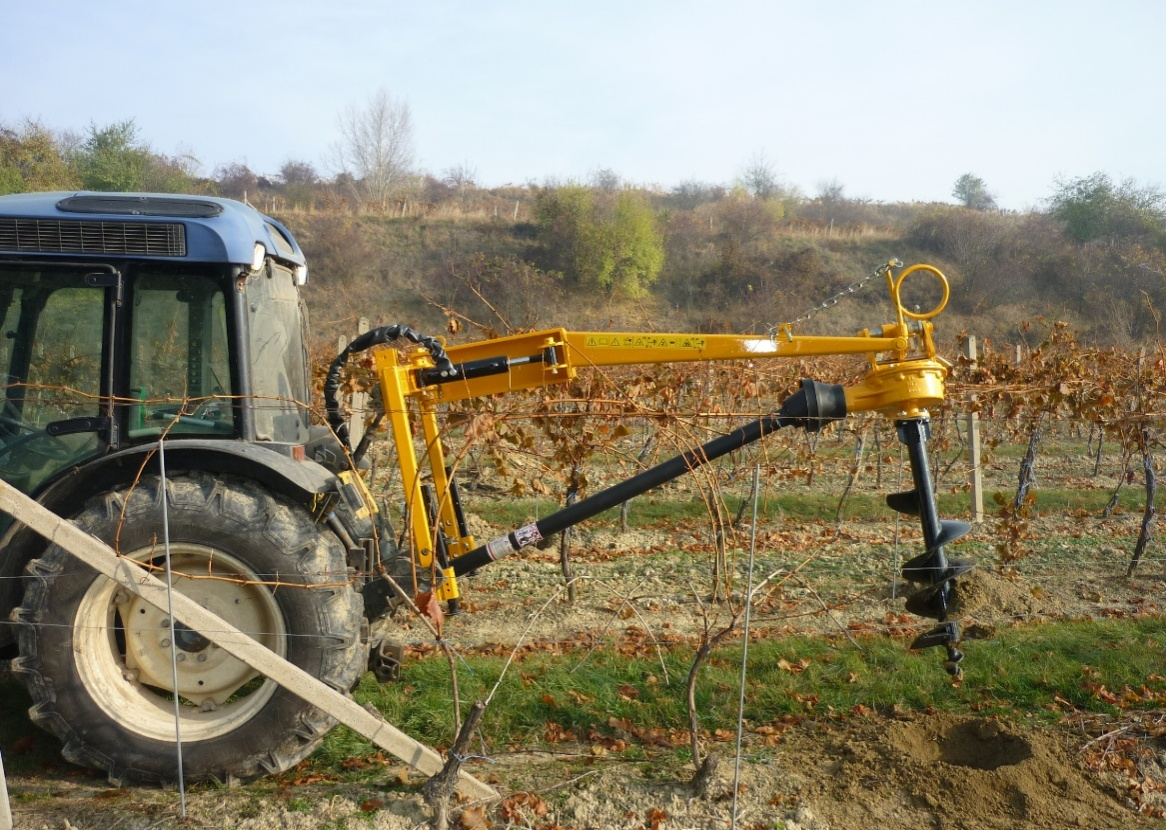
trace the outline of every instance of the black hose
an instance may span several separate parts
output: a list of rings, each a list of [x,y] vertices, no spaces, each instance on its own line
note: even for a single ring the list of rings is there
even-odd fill
[[[420,334],[411,328],[400,324],[394,324],[373,329],[355,338],[333,361],[326,375],[323,390],[327,422],[344,446],[351,451],[347,421],[341,412],[338,394],[340,386],[340,375],[351,354],[358,353],[380,344],[391,343],[403,338],[426,348],[432,357],[438,374],[451,373],[455,370],[440,341],[433,337]]]

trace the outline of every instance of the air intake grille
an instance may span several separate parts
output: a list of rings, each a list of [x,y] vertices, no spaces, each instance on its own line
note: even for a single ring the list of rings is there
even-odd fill
[[[48,220],[0,218],[0,250],[27,253],[74,253],[181,257],[186,255],[185,227],[180,224],[129,222]]]

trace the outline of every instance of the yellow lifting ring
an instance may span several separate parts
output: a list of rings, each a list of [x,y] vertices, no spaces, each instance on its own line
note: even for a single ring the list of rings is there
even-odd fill
[[[894,301],[905,317],[916,320],[926,320],[935,317],[946,307],[950,296],[950,287],[946,278],[936,267],[926,264],[917,264],[909,267],[900,273],[898,277],[894,280],[892,289]],[[931,310],[927,312],[913,312],[904,307],[901,301],[900,294],[901,286],[908,276],[919,271],[929,272],[934,275],[942,287],[942,297],[938,304]]]

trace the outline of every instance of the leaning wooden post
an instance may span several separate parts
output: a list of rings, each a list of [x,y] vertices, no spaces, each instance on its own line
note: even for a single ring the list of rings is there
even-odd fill
[[[433,775],[443,770],[444,761],[435,751],[410,737],[386,721],[374,710],[366,709],[341,691],[334,689],[269,649],[179,591],[169,592],[165,583],[148,572],[135,561],[119,556],[112,548],[49,510],[0,479],[0,509],[152,606],[166,612],[172,602],[174,616],[194,632],[202,635],[224,651],[325,712],[368,740],[424,774]],[[457,780],[458,788],[473,799],[496,800],[500,796],[493,788],[462,770]]]
[[[970,392],[967,399],[968,409],[966,420],[966,429],[968,437],[969,483],[971,488],[972,508],[972,520],[978,523],[984,520],[984,502],[981,464],[982,452],[979,417],[976,405],[976,395]],[[978,360],[977,343],[975,335],[968,335],[964,342],[965,356],[974,367]]]
[[[0,830],[13,830],[14,825],[13,822],[2,759],[0,757]]]

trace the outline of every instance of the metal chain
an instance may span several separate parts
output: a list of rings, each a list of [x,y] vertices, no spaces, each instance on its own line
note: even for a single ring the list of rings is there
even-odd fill
[[[824,301],[817,306],[806,311],[790,322],[770,327],[769,332],[772,336],[778,329],[789,327],[807,321],[817,313],[837,305],[846,296],[856,293],[872,280],[883,275],[892,268],[902,267],[903,263],[896,258],[882,265],[865,277],[852,283],[842,290]]]

